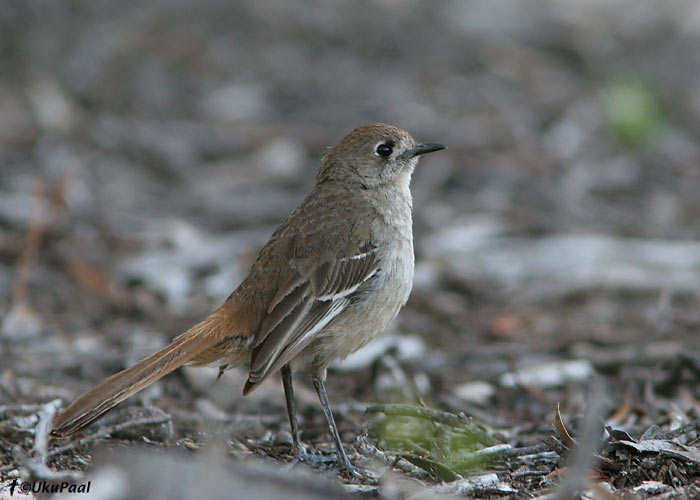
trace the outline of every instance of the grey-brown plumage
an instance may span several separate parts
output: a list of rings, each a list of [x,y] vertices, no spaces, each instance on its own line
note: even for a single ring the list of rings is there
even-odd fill
[[[416,144],[409,134],[395,127],[383,124],[367,124],[353,130],[325,155],[312,191],[278,228],[261,251],[248,276],[220,307],[205,320],[179,336],[167,347],[87,391],[55,418],[53,436],[71,435],[93,422],[112,407],[184,363],[199,364],[217,363],[223,369],[244,363],[249,365],[249,376],[242,393],[248,394],[273,373],[281,368],[295,444],[300,455],[304,453],[299,441],[294,408],[290,369],[307,362],[329,424],[342,466],[351,467],[339,440],[325,394],[326,370],[333,361],[344,358],[364,345],[387,326],[407,300],[412,284],[414,260],[413,254],[410,179],[420,154],[443,149],[440,144]]]

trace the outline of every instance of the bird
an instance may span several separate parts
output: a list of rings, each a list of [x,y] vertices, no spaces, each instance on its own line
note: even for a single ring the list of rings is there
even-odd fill
[[[327,397],[325,384],[328,367],[359,349],[387,327],[408,299],[411,290],[414,270],[411,177],[421,155],[444,149],[445,145],[434,143],[417,143],[407,131],[382,123],[368,123],[355,128],[325,153],[312,190],[280,225],[260,251],[247,276],[223,303],[207,317],[173,339],[170,344],[132,366],[111,376],[85,392],[55,417],[50,435],[57,438],[71,436],[90,425],[119,403],[182,365],[218,365],[220,372],[242,364],[249,370],[242,395],[248,395],[275,372],[281,372],[295,456],[300,459],[310,458],[300,440],[292,382],[293,372],[302,367],[308,368],[336,449],[337,461],[341,470],[353,469],[341,441]]]

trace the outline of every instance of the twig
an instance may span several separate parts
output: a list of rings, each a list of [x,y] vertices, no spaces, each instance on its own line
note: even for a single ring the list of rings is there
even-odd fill
[[[35,429],[35,439],[31,458],[27,458],[24,462],[24,466],[31,476],[33,478],[50,481],[76,481],[82,479],[82,474],[74,471],[55,471],[47,466],[49,435],[53,418],[57,410],[60,406],[60,400],[57,399],[43,405],[39,415],[39,420]]]
[[[35,438],[33,450],[34,456],[41,464],[46,465],[47,451],[49,439],[49,434],[54,415],[61,404],[61,402],[58,398],[43,405],[40,413],[39,414],[39,420],[35,429]]]
[[[52,457],[75,449],[101,439],[109,437],[113,433],[122,431],[131,427],[162,424],[171,421],[170,415],[160,415],[156,417],[149,417],[133,420],[104,428],[93,434],[64,446],[55,448],[48,453],[48,457]]]
[[[504,452],[512,449],[512,446],[508,444],[499,444],[471,452],[463,453],[453,459],[452,466],[457,470],[462,470],[475,467],[478,464],[483,464],[492,460],[497,457],[502,456]]]
[[[64,265],[71,276],[84,288],[88,290],[99,294],[107,298],[111,301],[121,306],[127,306],[131,304],[132,300],[126,289],[117,284],[108,276],[101,271],[93,267],[87,263],[77,259],[66,259]]]
[[[427,472],[432,476],[441,481],[453,481],[463,478],[456,471],[444,464],[436,461],[429,458],[416,455],[409,453],[402,453],[401,457],[406,460]]]
[[[602,430],[603,391],[602,382],[595,377],[591,383],[588,405],[584,416],[582,430],[577,441],[577,445],[573,454],[566,474],[554,498],[558,500],[568,500],[576,497],[576,492],[581,490],[585,483],[586,475],[595,459],[594,453],[599,443]]]
[[[38,316],[33,311],[29,301],[28,284],[31,277],[33,265],[40,248],[43,235],[57,217],[58,212],[63,203],[64,178],[56,186],[49,199],[47,195],[45,183],[41,180],[37,181],[35,192],[38,206],[37,213],[31,221],[27,233],[24,246],[18,256],[16,276],[13,288],[10,312],[2,319],[2,333],[10,337],[23,337],[35,335],[41,329],[41,323]]]
[[[560,410],[560,405],[558,401],[556,405],[555,416],[555,427],[557,431],[562,442],[566,448],[570,449],[576,446],[576,442],[571,436],[565,426],[561,417]]]
[[[43,180],[39,180],[35,188],[35,196],[39,203],[38,215],[31,221],[27,234],[24,247],[19,256],[17,268],[17,275],[13,290],[12,301],[14,307],[29,307],[27,285],[31,276],[32,266],[47,228],[57,217],[57,210],[62,204],[64,185],[64,178],[56,186],[49,200],[46,191],[46,185]]]
[[[539,444],[520,448],[513,448],[504,452],[502,457],[506,458],[521,457],[531,455],[536,455],[545,452],[550,452],[551,450],[549,446],[545,444]]]
[[[510,478],[516,479],[541,476],[546,476],[552,472],[550,471],[543,471],[530,470],[526,471],[514,472],[510,474]]]
[[[505,452],[512,450],[512,445],[508,444],[499,444],[485,448],[475,451],[469,454],[476,458],[482,459],[500,455],[502,456]]]
[[[700,430],[700,419],[697,419],[692,422],[670,431],[662,433],[660,438],[669,440],[684,434],[691,432]]]
[[[18,258],[16,280],[13,289],[12,300],[13,308],[28,307],[27,290],[27,284],[31,276],[31,266],[38,251],[43,234],[48,224],[45,196],[46,187],[44,181],[38,181],[35,190],[35,198],[40,201],[39,210],[39,214],[31,221],[26,237],[24,247]]]
[[[400,452],[394,453],[381,450],[372,444],[367,440],[365,435],[357,437],[355,446],[361,453],[377,459],[384,464],[392,468],[398,468],[403,472],[413,477],[420,478],[424,478],[428,476],[427,472],[402,458]]]

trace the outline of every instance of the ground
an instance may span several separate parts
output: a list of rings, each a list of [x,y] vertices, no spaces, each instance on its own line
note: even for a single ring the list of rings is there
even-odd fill
[[[7,0],[0,12],[0,473],[4,499],[14,478],[99,481],[108,462],[129,474],[121,482],[134,488],[167,471],[181,480],[167,496],[224,495],[230,488],[268,486],[258,497],[351,495],[386,498],[447,494],[481,498],[530,498],[556,492],[563,498],[692,498],[700,495],[700,454],[697,446],[700,302],[700,167],[700,8],[692,0],[669,2],[626,0],[612,3],[541,0],[526,2],[383,0],[330,4],[320,1],[208,2],[160,1],[130,3]],[[246,373],[230,370],[217,382],[217,369],[185,368],[163,379],[87,429],[81,439],[43,441],[55,399],[65,406],[83,390],[159,348],[220,304],[242,279],[261,245],[310,188],[324,151],[355,126],[373,120],[399,125],[421,141],[446,143],[448,150],[425,157],[413,178],[416,273],[413,294],[390,330],[329,374],[328,390],[345,445],[355,464],[373,472],[359,479],[335,474],[326,424],[305,372],[295,376],[303,441],[329,462],[304,477],[304,465],[291,466],[290,438],[280,378],[272,378],[248,398],[240,395]],[[220,489],[203,490],[198,473],[221,477]]]

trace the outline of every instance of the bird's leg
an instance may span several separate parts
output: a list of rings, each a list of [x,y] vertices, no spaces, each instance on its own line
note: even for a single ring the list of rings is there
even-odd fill
[[[361,474],[360,470],[352,465],[349,460],[342,444],[326,394],[325,383],[323,379],[312,376],[312,381],[316,390],[328,424],[337,452],[338,461],[341,469],[349,472],[352,474]]]
[[[301,443],[300,439],[296,408],[292,382],[292,373],[288,364],[286,364],[281,368],[281,372],[283,383],[285,396],[288,415],[292,434],[294,451],[296,460],[303,460],[307,458],[307,454]]]
[[[301,442],[297,417],[296,407],[293,390],[292,373],[291,369],[288,365],[284,365],[281,370],[285,395],[287,410],[289,418],[293,441],[294,454],[294,458],[291,464],[292,466],[301,461],[312,466],[322,466],[326,461],[323,456],[318,456],[312,453],[307,452],[305,448]]]

